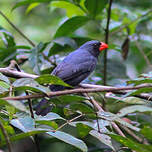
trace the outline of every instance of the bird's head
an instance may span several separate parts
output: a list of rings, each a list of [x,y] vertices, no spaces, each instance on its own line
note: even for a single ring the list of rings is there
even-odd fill
[[[108,45],[106,43],[95,40],[91,40],[93,41],[89,41],[83,44],[80,48],[80,49],[84,49],[88,51],[93,55],[97,57],[100,53],[102,51],[106,49],[107,47],[108,49]]]

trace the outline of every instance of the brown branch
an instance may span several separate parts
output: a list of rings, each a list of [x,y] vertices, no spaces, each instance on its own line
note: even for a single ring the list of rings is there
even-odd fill
[[[10,68],[0,68],[0,72],[5,75],[9,77],[18,78],[34,78],[32,79],[39,77],[36,75],[30,74],[22,72],[19,72],[15,70],[11,70]]]
[[[32,78],[34,79],[38,77],[38,75],[30,74],[23,72],[19,72],[15,70],[12,70],[8,68],[0,68],[0,72],[5,75],[9,77],[18,78]],[[108,91],[114,92],[112,93],[122,94],[126,94],[128,91],[124,89],[125,90],[120,90],[118,87],[118,90],[112,90],[117,87],[107,86],[100,85],[86,84],[80,84],[79,86],[83,88],[90,89],[111,89]],[[151,101],[152,101],[152,96],[148,94],[144,93],[137,95],[134,96],[137,97]],[[37,98],[42,97],[46,96],[45,95],[41,95],[37,97],[37,94],[36,96]],[[32,97],[34,98],[33,95]]]
[[[7,16],[5,16],[5,14],[1,11],[0,10],[0,15],[4,17],[7,22],[19,33],[23,38],[24,36],[24,40],[25,38],[29,43],[30,44],[34,47],[35,47],[35,45],[23,32],[19,29],[9,20]]]
[[[79,86],[83,88],[106,88],[104,89],[108,88],[111,89],[109,88],[114,88],[116,87],[108,86],[100,85],[86,84],[80,84]],[[142,94],[134,95],[132,96],[136,97],[150,101],[152,101],[152,95],[150,95],[146,93],[140,93]],[[121,94],[124,95],[129,92],[127,91],[129,90],[123,90],[119,91],[110,91],[117,94]]]
[[[87,93],[102,92],[112,92],[124,90],[136,90],[142,88],[152,87],[152,84],[141,84],[143,85],[134,86],[118,87],[120,88],[115,87],[109,88],[93,88],[87,89],[79,88],[75,89],[67,90],[62,91],[50,92],[46,94],[41,94],[39,93],[26,96],[22,96],[10,97],[5,97],[2,99],[7,100],[25,100],[35,98],[41,98],[46,96],[47,97],[59,96],[67,94],[83,93]]]
[[[0,128],[3,134],[6,141],[8,147],[8,151],[11,152],[13,151],[12,148],[11,142],[6,130],[5,129],[3,126],[3,125],[0,121]]]
[[[111,8],[113,0],[109,0],[109,6],[107,14],[107,22],[105,32],[106,32],[105,35],[105,43],[109,44],[108,43],[109,37],[109,28],[111,13]],[[104,52],[104,71],[103,80],[103,84],[106,85],[107,77],[107,48]]]
[[[111,123],[113,127],[116,131],[117,133],[123,137],[126,137],[124,133],[123,133],[119,127],[115,122],[111,122]]]
[[[41,94],[39,93],[31,95],[25,96],[8,97],[6,97],[2,99],[9,100],[23,100],[35,98],[39,98],[47,96],[48,97],[59,96],[67,94],[83,93],[87,93],[102,92],[111,92],[115,91],[128,90],[136,90],[142,88],[152,87],[152,84],[142,84],[144,85],[132,86],[122,87],[116,88],[118,87],[107,88],[103,89],[105,88],[97,88],[85,89],[79,88],[75,89],[67,90],[52,92],[47,93],[47,95],[45,94]]]

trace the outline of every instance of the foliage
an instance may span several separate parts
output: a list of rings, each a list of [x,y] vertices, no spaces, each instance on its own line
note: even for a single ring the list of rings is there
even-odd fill
[[[43,117],[35,114],[31,117],[32,113],[28,103],[33,102],[33,110],[41,99],[21,100],[8,100],[4,97],[15,96],[24,96],[28,94],[32,95],[37,93],[46,95],[50,92],[48,85],[52,84],[65,86],[70,88],[70,86],[57,77],[50,75],[51,72],[62,59],[67,53],[77,48],[84,43],[89,40],[95,39],[104,41],[106,32],[109,1],[107,0],[24,0],[20,1],[2,0],[0,3],[0,7],[12,22],[19,27],[20,31],[28,36],[19,35],[15,28],[10,27],[0,11],[2,22],[0,22],[0,63],[1,67],[8,67],[11,60],[16,60],[21,70],[30,73],[34,73],[41,76],[35,79],[29,78],[22,78],[18,79],[7,77],[0,72],[0,121],[8,135],[8,139],[12,142],[22,146],[21,139],[29,138],[34,141],[37,134],[40,145],[40,149],[47,152],[51,150],[59,152],[70,151],[88,151],[95,152],[108,150],[109,152],[118,150],[125,151],[126,146],[128,151],[134,150],[138,152],[151,152],[152,148],[150,144],[152,141],[152,135],[151,122],[152,116],[151,99],[145,100],[140,98],[141,93],[151,95],[152,88],[150,87],[127,92],[124,96],[114,93],[111,97],[108,92],[105,99],[104,93],[92,93],[88,95],[92,97],[102,105],[106,107],[107,112],[97,112],[93,105],[88,97],[81,96],[80,94],[64,95],[52,98],[49,101],[53,107],[52,111]],[[152,10],[151,8],[152,2],[137,0],[133,2],[131,0],[121,1],[114,0],[112,4],[109,32],[109,49],[107,59],[107,84],[115,86],[125,86],[130,85],[134,86],[152,83],[152,75],[151,71],[152,63],[151,43],[152,25]],[[103,53],[101,53],[96,71],[85,82],[102,85],[103,81]],[[6,140],[4,132],[0,128],[0,145],[2,149],[7,149],[8,144]],[[114,125],[118,125],[122,130],[126,137],[119,136],[117,131],[113,129]],[[123,127],[131,130],[130,135]],[[8,14],[5,11],[9,10],[12,13]],[[139,141],[144,137],[145,141]],[[31,40],[31,39],[36,43],[34,44]],[[29,152],[33,149],[28,149]]]

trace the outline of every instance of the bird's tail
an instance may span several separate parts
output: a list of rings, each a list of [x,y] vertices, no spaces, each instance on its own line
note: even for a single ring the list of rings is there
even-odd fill
[[[37,105],[35,109],[36,111],[37,116],[38,115],[45,116],[46,115],[52,110],[53,106],[54,105],[50,105],[48,100],[44,98],[45,99],[42,99],[38,105]],[[56,91],[60,91],[65,89],[69,87],[65,87],[60,85],[50,85],[49,87],[52,92]]]

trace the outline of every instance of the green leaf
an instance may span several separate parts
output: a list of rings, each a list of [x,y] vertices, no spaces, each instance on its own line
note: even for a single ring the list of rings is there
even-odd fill
[[[85,37],[75,36],[71,38],[74,40],[76,41],[74,42],[76,42],[78,46],[80,46],[85,43],[85,42],[90,41],[93,39],[89,37]]]
[[[85,104],[81,103],[73,103],[75,104],[71,104],[70,107],[72,110],[77,111],[78,110],[82,112],[83,113],[94,113],[94,110],[92,108]]]
[[[10,105],[9,104],[6,100],[2,99],[0,99],[0,106],[6,105]]]
[[[22,78],[17,80],[11,85],[13,86],[15,90],[20,91],[24,91],[29,90],[35,92],[41,92],[46,93],[50,92],[49,88],[47,87],[45,87],[39,84],[38,82],[34,81],[34,79],[30,78]]]
[[[38,116],[34,119],[37,121],[44,120],[49,121],[59,119],[66,120],[57,114],[52,112],[51,112],[49,113],[45,116]]]
[[[76,5],[72,3],[65,1],[53,1],[51,4],[51,6],[60,8],[64,8],[66,11],[68,17],[71,17],[76,15],[79,16],[83,16],[85,13],[81,10],[83,9],[79,9],[81,8]]]
[[[47,56],[52,56],[52,55],[67,51],[71,51],[72,49],[76,49],[77,48],[77,44],[76,43],[72,38],[66,37],[60,37],[55,39],[51,42],[54,42],[53,46],[51,47],[49,51],[49,55]]]
[[[60,37],[55,39],[54,38],[53,42],[61,45],[62,46],[69,45],[71,48],[76,49],[77,48],[77,44],[76,43],[72,38],[66,37]]]
[[[89,133],[91,129],[92,128],[88,126],[81,123],[78,123],[76,124],[78,132],[81,138],[82,138],[86,137]]]
[[[13,135],[15,132],[12,126],[10,125],[9,124],[7,121],[0,118],[1,124],[2,126],[3,124],[3,127],[8,134],[9,135]],[[1,142],[0,143],[5,142],[3,141],[7,141],[6,140],[3,133],[1,129],[0,128],[0,132]]]
[[[88,149],[85,143],[81,140],[77,138],[76,138],[73,136],[64,132],[58,131],[54,132],[48,132],[46,133],[54,137],[67,143],[76,147],[82,151],[85,152],[89,151],[88,150]]]
[[[5,105],[5,108],[8,113],[9,119],[10,120],[12,120],[15,113],[16,113],[16,109],[12,106],[8,105]]]
[[[74,49],[70,47],[72,46],[67,45],[67,44],[63,46],[57,43],[54,43],[52,47],[50,48],[48,56],[50,56],[61,53],[65,52],[63,53],[69,52],[73,50]]]
[[[21,53],[21,50],[20,52],[17,50],[22,49],[26,50],[26,54],[28,49],[29,50],[32,49],[28,46],[24,46],[20,45],[22,46],[11,46],[6,48],[4,47],[0,47],[0,54],[1,52],[0,56],[0,60],[1,58],[3,62],[2,63],[8,62],[9,60],[14,59],[15,59],[17,55]],[[30,51],[29,53],[31,53]]]
[[[129,34],[132,35],[135,33],[136,33],[136,29],[138,22],[139,21],[134,21],[133,23],[128,26],[130,31]]]
[[[136,85],[142,84],[145,83],[152,83],[152,78],[135,78],[137,79],[127,81],[128,84],[132,84],[132,83]]]
[[[86,98],[82,96],[74,95],[65,95],[57,97],[60,101],[67,104],[68,103],[74,102],[78,102],[81,101],[79,102],[86,100]]]
[[[29,57],[30,66],[32,67],[34,72],[38,74],[40,74],[40,68],[42,64],[42,60],[43,56],[42,57],[42,52],[46,47],[48,43],[42,43],[40,42],[37,46],[31,49],[31,53]]]
[[[49,55],[47,56],[50,56],[61,53],[69,52],[73,50],[73,49],[77,49],[78,47],[79,46],[80,46],[86,42],[92,40],[91,38],[85,37],[71,37],[73,38],[65,37],[60,37],[53,40],[54,43],[52,47],[51,47],[49,51]]]
[[[113,134],[109,135],[110,136],[117,141],[127,147],[131,149],[131,150],[135,150],[137,152],[151,152],[152,150],[152,146],[149,145],[139,144],[135,142],[134,141],[124,137],[116,135],[111,135]]]
[[[25,117],[21,118],[23,117],[21,117],[17,119],[12,119],[10,123],[15,127],[19,129],[24,132],[28,132],[34,130],[35,129],[35,125],[34,121],[31,117],[27,116]]]
[[[96,130],[91,130],[90,133],[90,135],[94,136],[96,138],[106,145],[113,149],[115,152],[115,150],[112,144],[111,137],[110,137],[107,135],[100,133]]]
[[[58,37],[67,36],[69,35],[82,26],[87,23],[90,19],[88,17],[84,16],[77,16],[73,17],[64,22],[58,29],[54,37],[54,38]]]
[[[152,128],[148,127],[150,126],[146,126],[142,129],[141,130],[140,132],[149,140],[152,141]]]
[[[33,10],[31,9],[33,9],[41,4],[37,2],[30,4],[26,10],[26,14],[27,14]]]
[[[108,112],[98,112],[98,116],[103,119],[111,121],[115,121],[121,124],[122,125],[127,127],[131,129],[136,131],[140,131],[140,129],[139,128],[132,125],[128,123],[120,118],[115,114]]]
[[[10,82],[8,78],[4,75],[1,73],[0,74],[0,80],[1,80],[7,83],[8,84],[10,84]]]
[[[13,10],[17,8],[18,7],[31,4],[33,3],[37,3],[35,2],[39,3],[50,2],[52,0],[22,0],[24,1],[17,2],[13,8],[11,9]]]
[[[141,112],[145,112],[149,111],[152,112],[152,108],[150,107],[149,107],[142,105],[133,105],[135,106],[131,106],[123,108],[119,111],[117,115],[120,117],[122,117],[128,114],[128,113]]]
[[[71,125],[75,127],[76,127],[77,124],[82,124],[86,125],[95,130],[98,130],[98,124],[99,124],[100,127],[101,125],[100,130],[102,133],[109,133],[111,132],[106,128],[106,126],[110,126],[111,124],[110,125],[109,121],[100,119],[99,118],[98,123],[97,125],[97,122],[83,121],[78,121],[70,122],[69,125]]]
[[[126,97],[121,99],[120,100],[126,103],[133,104],[145,104],[147,103],[143,100],[139,98],[135,97]],[[128,96],[131,94],[131,91],[129,95],[128,93]],[[126,95],[127,95],[127,94],[126,93]]]
[[[10,33],[2,27],[0,25],[0,33],[2,33],[2,37],[0,37],[2,40],[4,44],[4,49],[3,47],[1,48],[0,49],[0,60],[2,63],[6,62],[11,59],[15,59],[16,57],[17,50],[14,48],[16,45],[14,38],[11,33]],[[13,49],[10,49],[11,48]]]
[[[10,139],[13,143],[13,141],[17,141],[24,138],[28,137],[33,136],[36,134],[44,133],[48,131],[49,130],[35,130],[33,131],[29,131],[25,133],[16,134],[16,135],[10,137]],[[5,140],[0,142],[0,146],[2,146],[6,145],[6,141]]]
[[[67,87],[73,87],[69,85],[59,78],[53,75],[45,74],[46,75],[42,75],[35,79],[35,81],[36,81],[40,84],[47,84],[52,85],[50,84],[57,85],[61,85]]]
[[[32,48],[30,46],[20,45],[17,46],[14,46],[7,48],[0,47],[0,50],[4,51],[8,51],[6,50],[10,51],[16,49],[22,49],[26,50],[26,53],[28,49],[29,50]],[[18,53],[20,53],[19,51]]]
[[[51,130],[56,129],[58,128],[58,124],[54,121],[46,120],[39,120],[37,121],[36,119],[36,123],[38,123],[40,125],[46,125],[51,127],[53,129]]]
[[[85,6],[89,12],[91,16],[95,17],[99,14],[102,14],[102,11],[105,7],[108,2],[108,0],[86,0],[85,2]]]
[[[6,89],[9,89],[10,87],[11,86],[7,83],[2,81],[0,81],[0,86]]]
[[[29,112],[26,107],[21,101],[15,100],[5,100],[5,103],[7,103],[12,106],[21,111],[29,113]],[[1,98],[0,101],[2,100]]]
[[[141,88],[137,90],[136,90],[129,95],[137,95],[143,93],[151,93],[152,92],[152,88],[150,87],[146,87],[148,88]]]
[[[16,43],[15,43],[13,35],[2,27],[0,25],[0,34],[1,32],[4,36],[4,42],[7,47],[12,47],[16,45]]]
[[[9,91],[9,87],[11,87],[6,83],[2,81],[0,81],[0,94],[2,94],[8,91]]]

